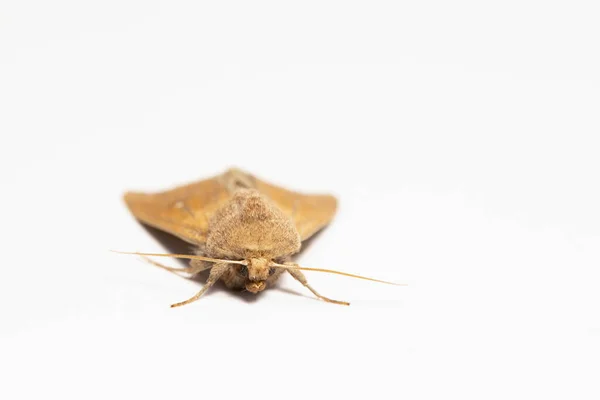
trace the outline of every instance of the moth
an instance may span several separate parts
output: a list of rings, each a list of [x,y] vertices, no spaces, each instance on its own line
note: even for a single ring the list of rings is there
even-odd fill
[[[348,302],[330,299],[318,293],[308,282],[302,270],[332,273],[389,284],[393,283],[328,269],[302,267],[292,262],[290,258],[300,250],[303,242],[330,223],[336,212],[338,200],[330,195],[310,195],[293,192],[266,182],[241,170],[233,168],[220,175],[159,193],[147,193],[127,192],[124,196],[124,201],[133,215],[141,222],[175,236],[193,245],[196,254],[174,254],[128,253],[142,256],[154,265],[175,273],[183,273],[191,277],[210,268],[208,279],[201,290],[189,299],[170,305],[176,307],[195,302],[220,279],[229,288],[247,291],[256,294],[272,286],[284,272],[288,273],[321,300],[348,306]],[[172,268],[150,260],[149,256],[184,258],[190,260],[190,268]]]

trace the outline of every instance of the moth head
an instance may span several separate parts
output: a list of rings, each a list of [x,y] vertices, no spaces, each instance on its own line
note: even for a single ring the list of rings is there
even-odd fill
[[[237,191],[229,203],[215,213],[210,222],[210,228],[206,243],[207,252],[211,254],[217,254],[221,257],[237,259],[272,259],[279,258],[293,254],[299,251],[301,244],[300,236],[292,220],[287,216],[267,198],[255,190],[242,190]]]
[[[251,258],[246,261],[246,265],[242,265],[238,267],[238,274],[242,276],[245,280],[245,286],[246,290],[253,293],[257,293],[264,290],[266,287],[266,280],[277,271],[272,265],[273,262],[265,258],[259,257],[257,258]]]

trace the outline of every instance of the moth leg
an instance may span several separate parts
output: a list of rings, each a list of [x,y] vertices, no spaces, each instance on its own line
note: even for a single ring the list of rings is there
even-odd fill
[[[171,305],[171,307],[177,307],[185,305],[193,302],[199,299],[209,288],[213,286],[230,267],[227,263],[216,263],[211,270],[207,281],[201,290],[189,299],[182,302],[176,303]]]
[[[203,263],[193,263],[198,260],[192,260],[191,267],[185,268],[177,268],[166,266],[151,259],[145,256],[141,256],[144,260],[153,265],[179,275],[180,272],[188,274],[192,277],[205,270],[211,268],[210,264],[208,267]]]
[[[333,300],[321,295],[314,289],[309,285],[305,276],[300,270],[288,269],[287,271],[298,281],[311,291],[314,295],[318,297],[318,298],[327,302],[344,305],[350,305],[350,303],[342,301]],[[293,263],[289,265],[294,265]]]

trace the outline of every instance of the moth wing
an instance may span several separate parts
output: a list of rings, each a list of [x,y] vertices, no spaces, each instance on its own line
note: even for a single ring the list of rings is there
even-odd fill
[[[335,215],[337,207],[337,202],[336,198],[330,195],[308,195],[288,190],[255,178],[254,183],[257,190],[268,197],[287,215],[293,220],[303,242],[318,231],[328,225]]]
[[[190,243],[197,245],[205,243],[210,218],[230,197],[230,192],[223,185],[218,176],[158,193],[143,193],[129,192],[124,195],[124,199],[132,214],[143,223],[174,235]]]

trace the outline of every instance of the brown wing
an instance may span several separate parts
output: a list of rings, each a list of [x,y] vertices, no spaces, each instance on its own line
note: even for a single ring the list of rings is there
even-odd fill
[[[337,208],[337,202],[336,198],[330,195],[306,195],[284,189],[255,178],[254,183],[256,189],[274,201],[284,213],[292,218],[303,241],[307,239],[324,227],[333,219]]]
[[[152,194],[127,192],[124,197],[125,202],[135,217],[144,223],[174,235],[190,243],[198,245],[205,242],[208,228],[208,222],[213,213],[225,203],[230,197],[230,193],[222,184],[218,178],[211,178],[163,192]]]
[[[293,220],[302,240],[307,239],[330,222],[334,215],[337,207],[337,200],[331,195],[306,195],[284,189],[268,183],[238,169],[230,169],[222,175],[163,192],[152,194],[128,192],[125,196],[125,201],[134,216],[146,224],[165,231],[193,244],[201,244],[205,242],[210,218],[218,209],[224,205],[237,188],[254,188],[275,202],[280,209]]]

